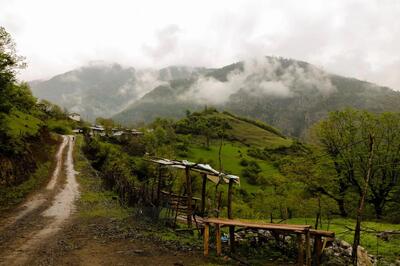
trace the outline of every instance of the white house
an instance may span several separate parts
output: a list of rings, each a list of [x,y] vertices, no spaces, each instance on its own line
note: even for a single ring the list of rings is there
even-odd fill
[[[80,114],[76,113],[70,113],[68,117],[73,120],[75,121],[79,121],[77,122],[81,121],[81,117]]]

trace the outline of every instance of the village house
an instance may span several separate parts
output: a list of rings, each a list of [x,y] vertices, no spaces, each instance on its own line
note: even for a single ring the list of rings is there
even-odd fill
[[[75,121],[79,121],[77,122],[81,121],[81,117],[80,114],[76,113],[70,113],[68,116],[69,118]]]

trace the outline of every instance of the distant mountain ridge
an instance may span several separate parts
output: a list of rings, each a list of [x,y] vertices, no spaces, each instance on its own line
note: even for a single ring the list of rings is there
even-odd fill
[[[400,111],[400,93],[388,88],[355,79],[330,74],[306,62],[274,57],[265,57],[236,63],[219,68],[196,68],[181,66],[174,66],[158,70],[137,70],[133,68],[124,68],[118,65],[104,66],[93,69],[92,67],[71,71],[44,82],[32,84],[34,94],[39,97],[51,100],[70,109],[87,115],[92,118],[99,116],[111,117],[124,124],[131,124],[150,121],[157,117],[169,117],[178,118],[184,116],[186,110],[198,110],[208,105],[240,115],[262,120],[280,129],[286,134],[293,136],[302,136],[308,127],[325,116],[330,111],[351,107],[378,112],[387,111]]]

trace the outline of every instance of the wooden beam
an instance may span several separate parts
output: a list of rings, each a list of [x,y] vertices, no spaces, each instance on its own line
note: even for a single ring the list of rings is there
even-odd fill
[[[206,203],[205,204],[206,198],[206,186],[207,176],[206,174],[202,174],[202,183],[201,200],[201,213],[204,218],[205,211],[205,207]]]
[[[209,223],[205,223],[204,226],[203,245],[204,243],[204,256],[208,256],[209,254]]]
[[[222,252],[221,234],[221,230],[220,225],[217,224],[215,227],[216,227],[216,246],[217,256],[221,256]]]
[[[303,238],[302,234],[297,234],[298,251],[298,253],[297,262],[298,266],[303,266],[304,264],[304,251]]]
[[[187,222],[188,228],[191,228],[192,226],[192,189],[190,171],[189,167],[186,167],[185,169],[186,179],[186,183],[187,201]]]
[[[280,224],[262,223],[250,222],[239,220],[234,219],[214,218],[206,218],[205,220],[209,223],[215,224],[226,225],[232,225],[242,227],[255,228],[271,230],[288,231],[294,233],[305,233],[305,230],[310,228],[310,226],[308,225],[300,225]]]
[[[310,241],[311,241],[310,237],[310,233],[309,229],[306,229],[305,233],[306,243],[306,264],[307,266],[311,266],[312,259],[311,250],[311,245]]]

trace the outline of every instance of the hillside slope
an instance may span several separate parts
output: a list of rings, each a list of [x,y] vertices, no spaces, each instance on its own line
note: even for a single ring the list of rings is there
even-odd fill
[[[388,88],[355,79],[329,74],[305,62],[279,58],[267,57],[259,60],[241,62],[210,71],[196,80],[182,80],[177,84],[171,83],[166,86],[157,88],[129,106],[126,110],[114,116],[115,120],[125,123],[132,123],[142,121],[148,122],[156,116],[182,117],[187,109],[198,110],[205,105],[211,106],[230,111],[236,114],[261,120],[281,129],[284,133],[293,136],[302,136],[310,125],[325,117],[329,111],[338,110],[348,107],[370,110],[375,112],[390,111],[399,111],[400,93]]]

